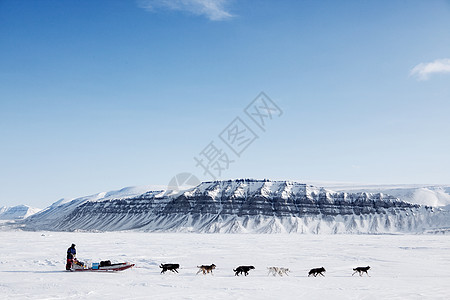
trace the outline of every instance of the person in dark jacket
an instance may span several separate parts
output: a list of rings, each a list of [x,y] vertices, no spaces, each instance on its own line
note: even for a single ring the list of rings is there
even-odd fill
[[[75,244],[72,244],[71,247],[68,248],[67,253],[67,257],[66,270],[70,270],[74,261],[76,254]]]

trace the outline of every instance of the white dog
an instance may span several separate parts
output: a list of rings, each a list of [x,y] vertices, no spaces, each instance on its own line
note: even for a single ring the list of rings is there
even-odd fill
[[[286,273],[290,272],[289,268],[279,267],[268,267],[269,273],[268,271],[268,275],[272,274],[274,276],[278,275],[283,276],[283,274],[287,276],[289,275]]]

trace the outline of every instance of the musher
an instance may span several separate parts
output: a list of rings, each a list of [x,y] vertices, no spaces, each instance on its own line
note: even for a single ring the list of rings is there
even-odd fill
[[[70,270],[71,269],[75,259],[76,253],[75,244],[72,244],[71,247],[68,248],[67,253],[67,257],[66,270]]]

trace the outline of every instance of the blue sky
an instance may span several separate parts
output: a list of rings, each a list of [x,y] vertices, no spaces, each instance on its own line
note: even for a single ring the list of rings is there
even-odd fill
[[[259,178],[367,183],[450,183],[449,135],[450,123],[450,1],[248,1],[231,0],[119,1],[22,1],[0,0],[0,205],[27,204],[42,208],[61,198],[69,198],[136,185],[166,185],[172,177],[181,172],[190,172],[202,180],[210,180],[195,163],[194,158],[212,141],[235,161],[221,174],[221,178]],[[252,127],[259,138],[238,158],[217,137],[237,116]],[[282,115],[273,119],[264,133],[244,114],[244,109],[263,90],[283,111]]]

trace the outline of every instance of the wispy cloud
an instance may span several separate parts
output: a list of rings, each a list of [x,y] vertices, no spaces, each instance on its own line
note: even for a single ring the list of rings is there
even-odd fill
[[[427,63],[421,63],[417,65],[411,70],[410,75],[410,76],[414,76],[419,80],[428,80],[430,76],[431,75],[437,73],[450,73],[450,59],[437,59],[437,60]]]
[[[138,0],[139,6],[149,11],[156,12],[162,10],[170,10],[187,12],[195,15],[204,16],[211,20],[216,21],[220,21],[228,19],[232,17],[231,13],[227,11],[227,6],[230,0]]]

